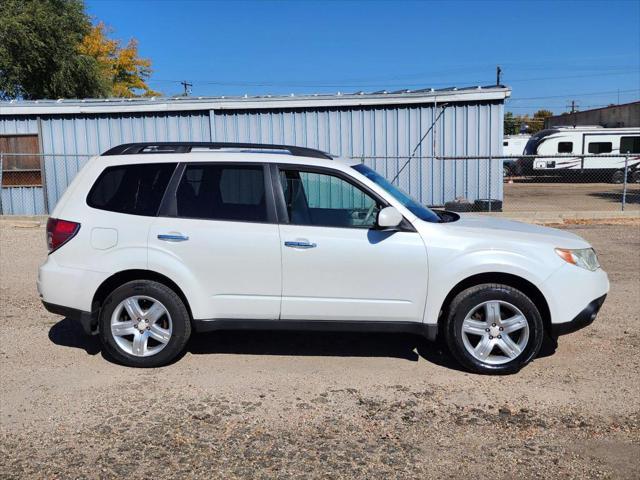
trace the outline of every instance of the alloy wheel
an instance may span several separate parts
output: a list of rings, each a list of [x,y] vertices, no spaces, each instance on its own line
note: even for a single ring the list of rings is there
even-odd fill
[[[155,355],[165,348],[172,336],[173,328],[171,316],[165,306],[157,300],[148,296],[139,295],[129,297],[120,302],[113,312],[110,324],[111,332],[116,343],[124,352],[137,357],[145,357]]]
[[[486,364],[497,365],[509,362],[518,357],[525,349],[529,340],[529,324],[523,313],[516,307],[510,303],[500,300],[494,300],[479,304],[470,310],[462,323],[462,337],[465,348],[474,358]]]

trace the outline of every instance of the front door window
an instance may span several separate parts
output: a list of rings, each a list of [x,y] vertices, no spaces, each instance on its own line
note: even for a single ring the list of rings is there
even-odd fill
[[[280,176],[290,225],[301,225],[350,228],[370,228],[375,226],[378,212],[380,208],[376,200],[356,186],[337,176],[327,174],[286,169],[280,171]]]

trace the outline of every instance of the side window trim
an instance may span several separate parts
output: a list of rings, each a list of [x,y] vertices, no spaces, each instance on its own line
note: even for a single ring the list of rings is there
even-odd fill
[[[177,214],[177,209],[176,192],[187,164],[180,162],[177,166],[172,175],[160,205],[157,216],[160,217],[175,217]]]
[[[280,177],[280,170],[293,170],[337,177],[363,192],[374,200],[379,205],[384,208],[390,205],[386,200],[363,184],[356,179],[351,177],[340,170],[323,167],[313,166],[301,164],[272,164],[272,170],[271,179],[275,189],[275,193],[279,223],[284,224],[290,224],[290,220],[288,214]],[[365,228],[357,226],[343,227],[338,226],[330,227],[319,225],[306,225],[306,226],[322,228],[342,228],[357,229],[361,230]],[[412,226],[408,231],[415,231]],[[404,223],[408,223],[405,218]]]
[[[278,224],[278,219],[276,213],[272,182],[269,168],[269,164],[261,162],[222,162],[210,161],[208,162],[180,162],[170,181],[161,204],[158,216],[160,217],[192,219],[206,221],[218,221],[248,223],[255,223]],[[177,213],[177,191],[185,171],[187,167],[193,165],[214,165],[224,167],[245,166],[262,167],[267,215],[266,221],[241,220],[221,220],[201,218],[179,217]]]

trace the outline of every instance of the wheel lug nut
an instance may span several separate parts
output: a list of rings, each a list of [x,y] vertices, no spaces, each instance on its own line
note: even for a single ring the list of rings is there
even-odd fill
[[[504,330],[503,327],[500,327],[499,330],[502,331]]]
[[[495,327],[496,325],[496,323],[493,323],[492,326]]]
[[[493,336],[489,335],[489,339],[493,339]]]
[[[488,328],[486,328],[485,331],[488,332],[491,330]]]
[[[501,335],[498,335],[497,338],[500,339],[502,338]]]

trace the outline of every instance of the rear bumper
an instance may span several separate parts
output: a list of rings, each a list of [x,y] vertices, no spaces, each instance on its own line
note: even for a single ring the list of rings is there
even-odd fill
[[[552,324],[551,327],[553,336],[557,336],[572,333],[589,325],[594,321],[600,309],[606,298],[606,294],[589,303],[577,316],[570,321],[558,324]]]
[[[79,323],[82,327],[85,333],[89,335],[93,335],[97,334],[97,319],[92,313],[69,307],[54,304],[42,301],[43,305],[48,312],[63,316]]]

